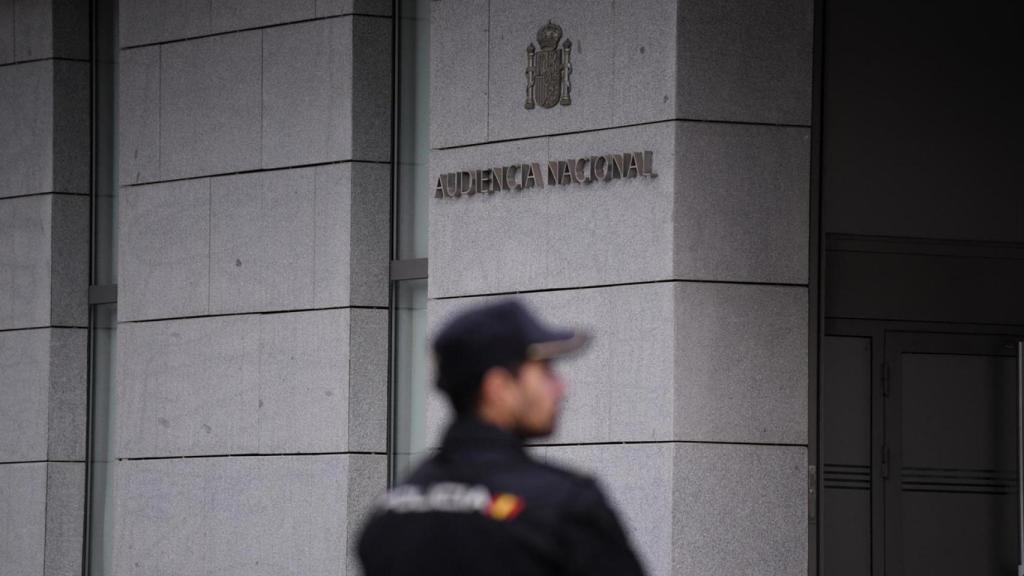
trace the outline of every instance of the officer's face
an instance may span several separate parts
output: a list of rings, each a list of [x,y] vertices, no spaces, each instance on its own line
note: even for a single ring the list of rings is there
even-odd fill
[[[526,437],[546,436],[554,431],[559,413],[560,405],[565,393],[565,384],[548,360],[529,360],[521,366],[516,378],[519,390],[519,403],[516,421],[518,433]]]

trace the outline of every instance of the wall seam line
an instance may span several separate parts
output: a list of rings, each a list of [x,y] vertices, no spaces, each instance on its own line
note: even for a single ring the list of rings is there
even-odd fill
[[[190,36],[168,40],[154,41],[122,46],[120,50],[131,50],[149,47],[180,43],[208,38],[270,29],[327,20],[350,18],[373,18],[391,20],[393,17],[372,14],[352,13],[342,13],[344,14],[307,18],[258,26],[254,26]]]
[[[756,127],[811,130],[811,126],[807,125],[795,124],[761,122],[673,117],[664,119],[587,129],[500,139],[445,146],[433,147],[432,151],[444,151],[455,150],[499,144],[519,142],[537,139],[564,137],[656,125],[673,123],[714,124],[718,125],[744,127]]]

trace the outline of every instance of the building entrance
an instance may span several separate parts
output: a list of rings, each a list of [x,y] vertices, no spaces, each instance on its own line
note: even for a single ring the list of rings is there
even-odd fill
[[[824,491],[822,557],[825,575],[1016,575],[1019,557],[1018,442],[1018,336],[1002,334],[963,334],[919,331],[912,326],[853,321],[831,321],[825,341],[826,371],[822,382]]]

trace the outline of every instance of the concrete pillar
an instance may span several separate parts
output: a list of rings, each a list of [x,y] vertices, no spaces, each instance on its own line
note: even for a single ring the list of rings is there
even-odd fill
[[[118,574],[226,572],[326,574],[356,573],[351,544],[365,509],[385,485],[391,54],[391,2],[267,2],[222,0],[178,3],[132,0],[121,1],[119,313],[116,406],[113,570]]]
[[[544,457],[598,474],[619,506],[648,569],[654,574],[807,574],[807,451],[809,190],[813,4],[806,0],[779,2],[568,2],[443,0],[432,4],[431,178],[420,193],[433,195],[435,179],[446,173],[537,162],[545,175],[548,162],[624,152],[652,150],[655,178],[630,178],[431,199],[429,315],[435,328],[458,309],[515,293],[550,320],[588,328],[596,337],[591,351],[562,365],[571,389],[561,430],[535,450]],[[572,43],[571,105],[526,108],[527,47],[550,19]],[[435,437],[447,415],[437,396],[431,402],[430,427]]]
[[[84,502],[89,250],[89,59],[87,3],[37,0],[4,0],[0,2],[0,148],[0,554],[4,572],[31,575],[80,574]]]

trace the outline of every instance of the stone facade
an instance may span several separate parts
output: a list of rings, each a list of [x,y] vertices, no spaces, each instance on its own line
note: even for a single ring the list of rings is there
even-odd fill
[[[536,448],[541,455],[598,474],[621,509],[651,574],[806,574],[808,569],[807,493],[811,86],[813,16],[811,2],[559,2],[496,0],[487,3],[448,0],[432,3],[431,178],[449,172],[640,150],[653,151],[656,177],[499,192],[433,200],[430,212],[430,322],[435,328],[458,309],[517,292],[546,318],[589,329],[596,337],[591,351],[563,365],[570,391],[561,430]],[[529,109],[525,106],[527,46],[549,19],[573,42],[572,105]],[[443,401],[432,399],[429,428],[435,440],[447,416]]]
[[[358,529],[361,512],[385,485],[389,206],[391,17],[386,2],[343,5],[309,2],[194,2],[184,9],[161,2],[128,1],[121,6],[121,117],[138,121],[121,123],[119,283],[115,453],[119,459],[114,482],[113,570],[119,574],[240,570],[251,574],[353,574],[356,570],[349,543]]]
[[[0,0],[0,221],[0,565],[4,574],[80,574],[85,494],[89,248],[89,44],[87,3],[52,0],[26,1]]]
[[[598,475],[623,516],[651,574],[807,574],[808,564],[807,494],[811,204],[810,199],[813,2],[544,0],[430,1],[430,175],[511,164],[651,150],[655,176],[430,200],[428,319],[432,329],[463,307],[516,293],[549,320],[589,329],[596,337],[589,352],[562,365],[571,390],[559,433],[531,448],[536,454]],[[393,3],[383,0],[183,0],[121,0],[118,87],[118,312],[112,482],[111,573],[357,574],[351,543],[367,506],[386,484]],[[85,481],[89,234],[89,43],[81,1],[0,0],[0,279],[0,560],[16,574],[80,574]],[[549,19],[573,42],[572,105],[526,109],[526,47]],[[426,407],[429,436],[434,443],[448,415],[439,397],[431,396]]]

